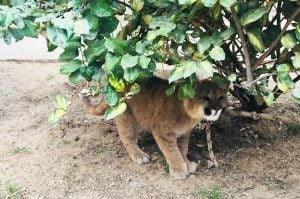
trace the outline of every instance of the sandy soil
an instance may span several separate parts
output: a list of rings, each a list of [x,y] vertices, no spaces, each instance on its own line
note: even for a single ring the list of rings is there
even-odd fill
[[[103,124],[99,117],[88,116],[81,110],[77,96],[73,92],[73,88],[66,84],[66,78],[58,74],[58,64],[19,63],[11,62],[0,62],[0,199],[7,196],[5,185],[8,181],[20,190],[19,195],[25,198],[81,198],[86,199],[91,198],[200,198],[204,195],[202,190],[209,190],[218,186],[223,193],[220,198],[286,198],[291,199],[300,197],[300,131],[299,126],[259,121],[259,122],[238,118],[223,117],[212,129],[214,149],[220,165],[220,168],[207,168],[207,152],[205,144],[205,137],[203,131],[195,131],[191,138],[190,157],[200,163],[197,173],[182,181],[174,181],[166,174],[162,156],[150,135],[141,140],[141,145],[151,156],[153,160],[150,164],[140,166],[132,162],[127,155],[121,143],[115,128]],[[48,114],[53,110],[52,97],[63,92],[71,103],[68,115],[58,124],[50,126],[47,122]],[[282,99],[269,112],[292,117],[300,117],[300,106],[289,102],[289,99]]]

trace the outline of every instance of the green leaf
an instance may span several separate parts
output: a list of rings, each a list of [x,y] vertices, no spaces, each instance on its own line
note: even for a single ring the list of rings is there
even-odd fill
[[[186,98],[193,99],[195,94],[194,88],[189,84],[184,84],[182,87],[181,85],[178,91],[178,97],[181,101],[182,100]]]
[[[129,54],[126,54],[122,56],[121,62],[121,66],[123,69],[130,68],[131,68],[137,65],[139,60],[139,57],[137,56],[133,56]]]
[[[118,93],[112,90],[109,91],[109,92],[105,94],[105,103],[109,105],[110,106],[114,106],[118,103],[119,99]]]
[[[57,46],[64,47],[67,42],[68,38],[66,30],[56,27],[50,24],[47,27],[47,36],[50,42]]]
[[[84,78],[84,77],[81,75],[80,70],[76,70],[78,71],[72,72],[69,76],[69,81],[74,84],[75,84],[85,79]]]
[[[211,46],[211,42],[210,37],[206,36],[202,37],[200,37],[200,39],[197,44],[197,49],[201,54],[205,54],[203,53]]]
[[[300,52],[296,52],[295,54],[296,55],[291,58],[292,60],[293,67],[296,69],[300,69]]]
[[[64,52],[59,55],[59,60],[62,61],[70,61],[76,58],[79,54],[77,49],[75,50],[65,50]]]
[[[225,54],[224,50],[220,47],[219,46],[215,46],[209,53],[210,57],[215,60],[218,61],[226,60],[225,59]]]
[[[105,40],[99,40],[97,39],[93,41],[84,52],[84,55],[87,61],[90,63],[98,59],[98,58],[106,53],[105,42]]]
[[[183,74],[183,78],[186,78],[190,76],[198,70],[196,62],[190,61],[185,61],[187,62],[183,63],[183,70],[184,68]]]
[[[24,20],[25,24],[25,26],[22,30],[24,35],[28,37],[37,38],[38,34],[36,27],[33,24],[33,23],[28,20]]]
[[[235,29],[233,27],[229,27],[229,28],[225,30],[225,31],[221,33],[221,38],[222,36],[223,40],[227,40],[235,33]]]
[[[215,70],[214,69],[212,65],[209,61],[205,60],[206,61],[198,62],[197,65],[198,68],[197,75],[200,79],[205,79],[209,78],[213,76]]]
[[[54,98],[54,105],[55,109],[61,109],[66,110],[67,108],[67,98],[63,95],[59,94],[61,95],[56,95]]]
[[[299,21],[296,27],[295,34],[298,41],[300,41],[300,21]]]
[[[290,64],[282,64],[278,65],[276,69],[278,73],[288,73],[289,72],[291,68]]]
[[[70,62],[61,66],[60,69],[60,73],[63,74],[69,74],[76,71],[77,70],[81,67],[81,61],[79,60],[74,60]]]
[[[66,44],[65,48],[63,49],[68,50],[73,50],[77,49],[81,47],[81,43],[80,42],[72,41],[68,41]]]
[[[238,2],[235,0],[220,0],[220,4],[224,7],[228,8],[234,4]]]
[[[167,89],[166,89],[165,93],[167,96],[171,96],[175,91],[176,90],[176,86],[174,84],[172,85]]]
[[[142,0],[132,0],[132,7],[134,11],[138,12],[142,10],[144,6],[144,1]]]
[[[82,15],[83,17],[83,19],[87,20],[88,23],[91,30],[96,30],[98,28],[99,24],[99,18],[95,15],[93,13],[91,9],[88,9],[84,11]]]
[[[109,2],[110,1],[104,0],[91,0],[91,5],[90,7],[92,8],[92,12],[99,17],[108,17],[113,15],[114,14],[114,10],[110,7]]]
[[[19,29],[16,29],[8,27],[8,29],[13,37],[14,37],[15,40],[18,41],[22,40],[24,37],[23,31]]]
[[[264,44],[262,40],[261,32],[255,29],[250,29],[252,30],[248,30],[247,33],[248,38],[251,44],[257,52],[261,52],[265,50],[265,48]]]
[[[197,1],[198,0],[178,0],[178,4],[181,5],[191,5]]]
[[[171,72],[168,79],[170,84],[172,82],[173,82],[179,79],[183,78],[184,69],[181,65],[180,67],[175,67]]]
[[[94,74],[93,73],[92,80],[96,82],[100,82],[104,74],[105,73],[101,70],[97,70]]]
[[[292,90],[292,94],[291,92],[294,101],[300,104],[300,88],[296,88]]]
[[[127,46],[131,43],[129,41],[114,39],[115,38],[110,38],[106,40],[104,44],[108,51],[113,52],[114,52],[119,55],[122,55],[126,53]]]
[[[136,67],[132,67],[134,68],[128,68],[124,69],[124,79],[128,82],[132,83],[133,82],[139,77],[139,74],[140,70]]]
[[[288,49],[290,49],[294,48],[294,47],[297,43],[297,42],[294,36],[290,34],[287,34],[281,38],[281,44]]]
[[[259,19],[270,10],[269,9],[268,7],[260,7],[262,8],[257,8],[249,10],[249,11],[242,15],[241,19],[240,20],[242,25],[244,26],[258,20]]]
[[[234,73],[230,74],[227,78],[228,80],[232,82],[235,81],[236,81],[237,77],[238,76]]]
[[[285,92],[292,89],[293,87],[294,89],[294,83],[291,78],[289,74],[285,73],[281,73],[277,76],[276,81],[277,79],[277,85],[280,90],[284,92]]]
[[[151,60],[152,59],[143,55],[141,56],[139,56],[139,66],[141,66],[141,68],[146,69],[147,69]]]
[[[107,53],[105,57],[105,62],[104,69],[106,73],[110,73],[111,72],[118,66],[119,66],[121,59],[121,57],[120,56],[116,56],[110,53]]]
[[[165,16],[160,16],[158,17],[153,17],[152,21],[149,27],[150,28],[156,30],[150,31],[148,33],[147,38],[148,40],[152,40],[156,38],[159,35],[164,36],[168,36],[170,32],[176,28],[176,24],[170,21],[170,19]]]
[[[105,33],[112,33],[117,28],[119,23],[118,19],[114,16],[110,16],[112,17],[107,17],[101,18],[100,23],[100,27],[99,32],[104,34]]]
[[[87,19],[81,19],[74,22],[74,33],[78,35],[87,34],[89,34],[90,30],[90,25]]]
[[[119,79],[116,77],[112,75],[111,75],[108,80],[109,84],[115,91],[119,92],[123,92],[125,89],[125,84],[123,80],[124,79]]]
[[[120,115],[125,112],[127,108],[127,104],[124,102],[120,103],[117,106],[107,109],[104,116],[106,120],[109,120],[114,118]]]
[[[203,3],[205,7],[213,7],[217,2],[217,0],[202,0],[202,4]]]
[[[213,46],[217,46],[221,45],[222,41],[223,43],[222,33],[218,31],[215,30],[210,38],[211,44],[215,45]]]
[[[268,106],[271,106],[274,102],[275,98],[273,93],[269,91],[265,90],[263,93],[263,98],[265,102]]]
[[[212,80],[221,88],[223,89],[227,89],[229,87],[230,83],[230,81],[226,78],[220,74],[218,73],[214,73],[213,76]]]
[[[57,46],[50,42],[49,39],[46,39],[47,46],[48,52],[50,52],[54,51],[57,47]]]

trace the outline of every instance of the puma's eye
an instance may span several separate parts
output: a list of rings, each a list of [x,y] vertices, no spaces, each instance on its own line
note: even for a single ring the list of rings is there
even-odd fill
[[[225,96],[220,96],[219,99],[219,101],[221,101],[225,99]]]
[[[205,96],[201,97],[201,98],[207,101],[211,100],[210,99],[208,96]]]

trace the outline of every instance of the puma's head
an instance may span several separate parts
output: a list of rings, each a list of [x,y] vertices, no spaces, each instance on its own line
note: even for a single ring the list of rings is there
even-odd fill
[[[195,87],[195,95],[193,99],[185,99],[183,102],[186,113],[191,117],[195,119],[205,120],[210,121],[214,121],[219,119],[221,115],[221,114],[226,107],[227,105],[227,89],[223,89],[218,86],[217,84],[212,81],[208,80],[203,80],[205,81],[198,82]]]
[[[215,121],[219,119],[223,111],[227,106],[227,89],[223,89],[221,88],[215,83],[213,81],[205,80],[200,83],[197,88],[195,98],[199,100],[203,105],[204,111],[204,119],[208,121]]]

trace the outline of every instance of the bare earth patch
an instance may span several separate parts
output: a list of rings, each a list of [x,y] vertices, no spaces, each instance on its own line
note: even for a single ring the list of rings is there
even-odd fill
[[[275,123],[267,121],[252,121],[247,119],[223,117],[221,121],[217,122],[212,129],[214,150],[220,164],[219,168],[207,169],[207,150],[205,144],[205,137],[203,131],[194,132],[191,138],[190,157],[196,161],[201,161],[196,174],[183,181],[175,181],[168,177],[163,159],[151,136],[146,136],[141,142],[146,152],[150,153],[153,161],[149,164],[140,166],[132,162],[127,155],[121,143],[115,128],[102,124],[100,118],[87,115],[81,109],[77,96],[73,94],[72,88],[66,84],[67,80],[64,76],[58,74],[58,64],[19,63],[11,62],[1,62],[0,68],[0,198],[4,198],[8,195],[6,186],[8,182],[20,190],[19,195],[25,198],[158,198],[200,198],[205,196],[205,190],[209,191],[217,187],[222,192],[219,198],[300,198],[300,126]],[[47,121],[48,114],[53,110],[52,97],[61,92],[65,94],[71,102],[68,115],[59,124],[49,125]],[[288,97],[282,97],[268,112],[287,116],[292,118],[300,116],[300,105],[288,103]]]

